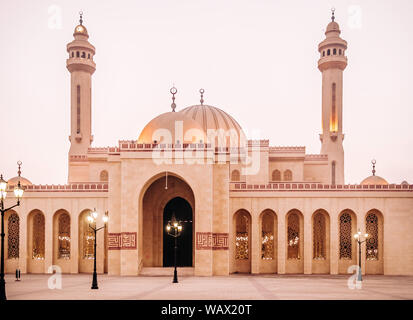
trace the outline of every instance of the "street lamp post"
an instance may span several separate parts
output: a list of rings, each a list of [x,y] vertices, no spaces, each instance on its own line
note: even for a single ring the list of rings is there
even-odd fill
[[[168,225],[166,227],[167,231],[170,236],[174,237],[174,274],[173,283],[178,283],[177,270],[177,239],[181,234],[183,228],[180,222],[176,220],[175,215],[173,215],[171,221],[168,221]]]
[[[364,240],[362,239],[363,235],[362,236],[360,229],[354,236],[357,241],[359,250],[359,271],[358,273],[357,282],[361,283],[362,279],[361,264],[361,247],[362,243],[366,242],[369,236],[368,233],[365,233],[364,236]]]
[[[4,208],[4,201],[7,195],[7,191],[8,187],[7,181],[4,180],[2,175],[0,175],[0,200],[1,222],[1,265],[0,288],[0,301],[7,300],[6,295],[5,287],[4,256],[5,256],[4,249],[4,239],[5,235],[4,226],[4,214],[9,210],[15,207],[20,205],[20,199],[22,198],[24,190],[21,186],[19,180],[17,185],[14,189],[14,193],[17,199],[17,203],[9,208]],[[20,168],[21,162],[18,162]],[[19,177],[20,175],[20,169],[19,170]]]
[[[94,210],[87,218],[87,219],[89,223],[89,228],[93,229],[94,235],[94,264],[93,279],[91,289],[98,289],[97,275],[96,266],[96,252],[97,236],[97,232],[102,229],[107,227],[106,226],[108,221],[108,211],[106,211],[104,217],[103,215],[102,219],[105,225],[99,228],[96,227],[96,223],[98,215],[98,214],[95,208]],[[95,222],[95,226],[90,225]]]

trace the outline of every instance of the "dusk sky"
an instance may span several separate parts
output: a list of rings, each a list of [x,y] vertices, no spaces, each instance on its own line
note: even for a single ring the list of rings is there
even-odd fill
[[[325,38],[324,31],[331,18],[330,7],[335,7],[336,22],[340,25],[342,38],[348,42],[348,65],[344,73],[343,121],[346,183],[358,183],[371,173],[371,159],[376,158],[376,173],[392,183],[413,182],[413,88],[412,84],[413,64],[413,1],[365,0],[342,1],[214,0],[90,1],[17,1],[1,1],[0,8],[0,38],[2,42],[0,65],[0,105],[1,109],[0,172],[7,179],[17,175],[17,160],[23,161],[22,175],[36,184],[65,184],[67,180],[70,122],[70,75],[66,67],[66,44],[73,40],[73,31],[79,20],[78,11],[84,11],[84,24],[88,30],[90,43],[96,47],[96,71],[92,77],[92,130],[94,147],[117,146],[119,140],[137,139],[144,126],[157,115],[170,111],[171,97],[169,90],[174,83],[178,90],[176,98],[177,110],[199,103],[199,88],[205,88],[205,103],[222,109],[234,117],[247,133],[260,129],[262,139],[270,139],[270,146],[306,146],[306,153],[320,153],[321,113],[321,74],[317,67],[319,56],[317,45]]]

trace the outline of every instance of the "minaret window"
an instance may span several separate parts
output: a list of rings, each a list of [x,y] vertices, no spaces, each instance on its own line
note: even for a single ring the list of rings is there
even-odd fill
[[[76,57],[79,57],[80,55],[79,51],[76,52]]]
[[[327,50],[327,55],[330,56],[330,49]]]
[[[322,55],[324,58],[325,55],[325,51],[323,51]]]
[[[80,57],[85,58],[86,56],[85,52],[82,52],[82,56]]]
[[[74,53],[73,50],[71,56],[74,57]]]
[[[80,87],[78,84],[77,89],[77,119],[76,117],[77,121],[77,131],[76,131],[79,135],[80,131]]]
[[[336,132],[338,131],[337,124],[337,120],[336,101],[336,83],[333,83],[332,86],[332,106],[330,124],[330,132]]]
[[[90,59],[90,53],[88,53],[88,59]]]
[[[342,49],[339,49],[339,55],[342,55]]]
[[[333,50],[333,55],[336,55],[337,53],[337,49],[335,47]]]
[[[332,167],[332,185],[335,185],[336,184],[335,180],[336,182],[335,172],[336,174],[336,163],[334,160],[332,163],[331,169]]]

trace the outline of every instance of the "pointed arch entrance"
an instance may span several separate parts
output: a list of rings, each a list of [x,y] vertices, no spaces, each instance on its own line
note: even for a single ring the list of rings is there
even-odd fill
[[[194,194],[189,184],[180,177],[168,172],[167,178],[165,173],[159,175],[151,179],[146,190],[143,194],[142,201],[142,213],[140,220],[142,227],[141,237],[142,241],[142,255],[140,258],[143,267],[168,267],[172,266],[174,262],[173,258],[174,250],[173,238],[166,233],[166,225],[174,213],[176,219],[183,221],[184,230],[178,240],[178,249],[177,256],[178,266],[194,266],[194,233],[195,201]]]

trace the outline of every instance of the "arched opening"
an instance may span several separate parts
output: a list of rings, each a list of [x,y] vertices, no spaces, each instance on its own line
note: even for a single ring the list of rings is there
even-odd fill
[[[102,170],[100,173],[100,182],[107,182],[109,178],[108,173],[106,170]]]
[[[181,178],[169,172],[163,173],[154,178],[143,193],[141,205],[142,213],[139,217],[139,222],[142,228],[138,238],[143,247],[138,257],[138,263],[144,267],[164,267],[173,265],[173,237],[169,236],[166,231],[166,226],[168,221],[174,212],[177,220],[188,221],[183,223],[183,232],[178,241],[178,252],[184,256],[179,256],[178,262],[182,265],[189,266],[194,266],[195,256],[194,236],[195,198],[191,187]]]
[[[240,181],[240,174],[239,170],[233,170],[231,174],[231,181],[235,181],[234,182]]]
[[[286,216],[286,237],[287,241],[286,246],[287,246],[286,251],[287,258],[286,263],[286,273],[304,273],[304,225],[304,221],[302,213],[298,209],[293,209],[288,212]]]
[[[57,265],[61,268],[63,273],[70,273],[71,253],[71,221],[69,213],[65,210],[61,209],[56,212],[53,217],[53,264]]]
[[[265,209],[261,214],[260,223],[261,221],[261,240],[260,273],[277,273],[277,218],[275,212],[269,209]]]
[[[327,55],[330,56],[330,49],[327,50]]]
[[[375,209],[369,211],[366,215],[365,219],[366,225],[366,232],[369,236],[366,242],[365,251],[365,261],[366,265],[365,274],[383,274],[384,270],[383,261],[384,263],[383,254],[383,216],[381,212]]]
[[[167,203],[163,211],[163,267],[169,267],[174,266],[174,244],[175,238],[167,234],[166,228],[167,224],[172,220],[174,215],[177,221],[180,221],[182,226],[183,226],[181,234],[177,239],[177,266],[184,267],[192,267],[193,239],[192,218],[192,209],[188,201],[180,197],[175,197]]]
[[[348,268],[353,265],[357,265],[357,246],[354,237],[355,232],[356,234],[357,223],[356,216],[354,212],[348,209],[346,209],[340,213],[338,221],[339,239],[339,250],[338,254],[339,258],[338,265],[339,263],[339,274],[348,274]]]
[[[5,233],[5,273],[13,273],[17,269],[19,264],[20,250],[20,219],[18,215],[14,210],[10,210],[5,213],[4,221]]]
[[[280,181],[281,179],[281,173],[280,171],[276,169],[277,170],[273,170],[272,175],[272,181]]]
[[[288,169],[285,171],[284,172],[284,181],[292,181],[292,171]]]
[[[234,266],[234,273],[251,273],[251,216],[249,212],[243,209],[236,211],[233,217],[233,237],[234,241],[232,241],[233,252]]]
[[[312,269],[312,273],[318,274],[323,273],[330,273],[330,224],[328,212],[322,209],[318,209],[320,210],[315,211],[312,217],[313,249]]]
[[[335,47],[333,50],[333,55],[336,55],[337,53],[337,49]]]
[[[85,209],[80,213],[78,221],[78,253],[79,273],[93,273],[94,248],[94,241],[95,239],[93,230],[89,227],[89,223],[87,219],[88,215],[91,213],[91,209]],[[92,223],[91,226],[96,228],[96,223]]]
[[[43,213],[39,210],[34,210],[29,213],[27,223],[28,228],[27,229],[28,234],[27,239],[27,273],[44,273],[45,271],[44,261],[45,257],[45,217]]]

